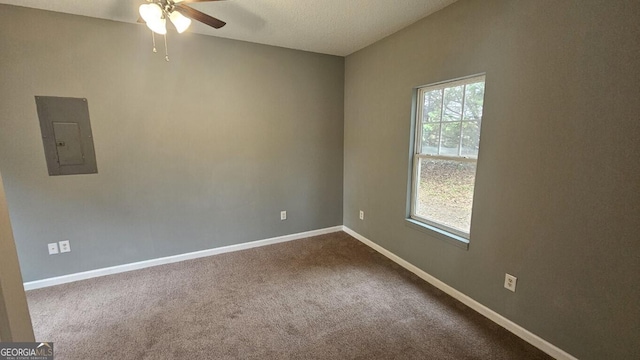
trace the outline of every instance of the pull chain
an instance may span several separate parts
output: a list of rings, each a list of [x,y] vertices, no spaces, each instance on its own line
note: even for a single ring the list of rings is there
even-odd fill
[[[155,36],[153,31],[151,31],[152,35],[153,49],[153,53],[157,53],[156,45],[155,40]]]
[[[164,34],[165,56],[165,59],[168,63],[169,61],[168,49],[167,40],[167,36],[168,35]],[[153,52],[153,53],[157,53],[156,43],[155,38],[155,34],[152,30],[151,32],[152,34]]]
[[[164,34],[165,50],[165,59],[168,63],[169,61],[168,49],[167,42],[167,38],[166,34]]]

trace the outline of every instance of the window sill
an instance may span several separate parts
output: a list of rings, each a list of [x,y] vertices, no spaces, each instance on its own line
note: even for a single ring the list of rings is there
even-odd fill
[[[446,242],[450,244],[463,249],[468,250],[469,246],[469,240],[459,236],[451,233],[409,218],[407,218],[405,224],[409,227],[427,234],[438,239]]]

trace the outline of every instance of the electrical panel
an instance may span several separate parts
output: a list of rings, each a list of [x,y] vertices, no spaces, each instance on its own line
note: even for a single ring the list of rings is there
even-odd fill
[[[44,149],[49,175],[59,175],[92,174],[97,173],[97,167],[89,114],[87,98],[75,98],[40,96],[35,96]]]

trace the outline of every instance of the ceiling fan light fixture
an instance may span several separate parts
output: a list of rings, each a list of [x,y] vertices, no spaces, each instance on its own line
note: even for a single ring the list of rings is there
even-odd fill
[[[191,19],[187,18],[177,11],[173,11],[169,16],[169,18],[173,24],[175,26],[178,33],[182,33],[189,28],[189,27],[191,23]]]
[[[146,23],[147,27],[157,34],[164,35],[167,33],[166,24],[166,20],[164,19],[158,19],[160,20],[155,20],[151,22]]]
[[[154,3],[144,4],[139,7],[139,11],[140,15],[150,29],[156,33],[163,35],[166,34],[166,19],[163,18],[163,12],[162,8],[158,5]]]
[[[163,12],[160,6],[154,3],[140,5],[139,10],[140,15],[145,22],[148,22],[161,19],[163,14]]]

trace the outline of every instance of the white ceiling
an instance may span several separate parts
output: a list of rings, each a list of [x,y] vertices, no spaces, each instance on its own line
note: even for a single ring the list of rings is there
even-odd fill
[[[456,1],[457,0],[229,0],[217,2],[189,4],[195,8],[228,23],[223,29],[216,30],[195,22],[188,31],[209,35],[314,52],[343,56],[348,55],[377,41]],[[146,0],[0,0],[3,3],[131,23],[135,23],[138,17],[137,7]]]

